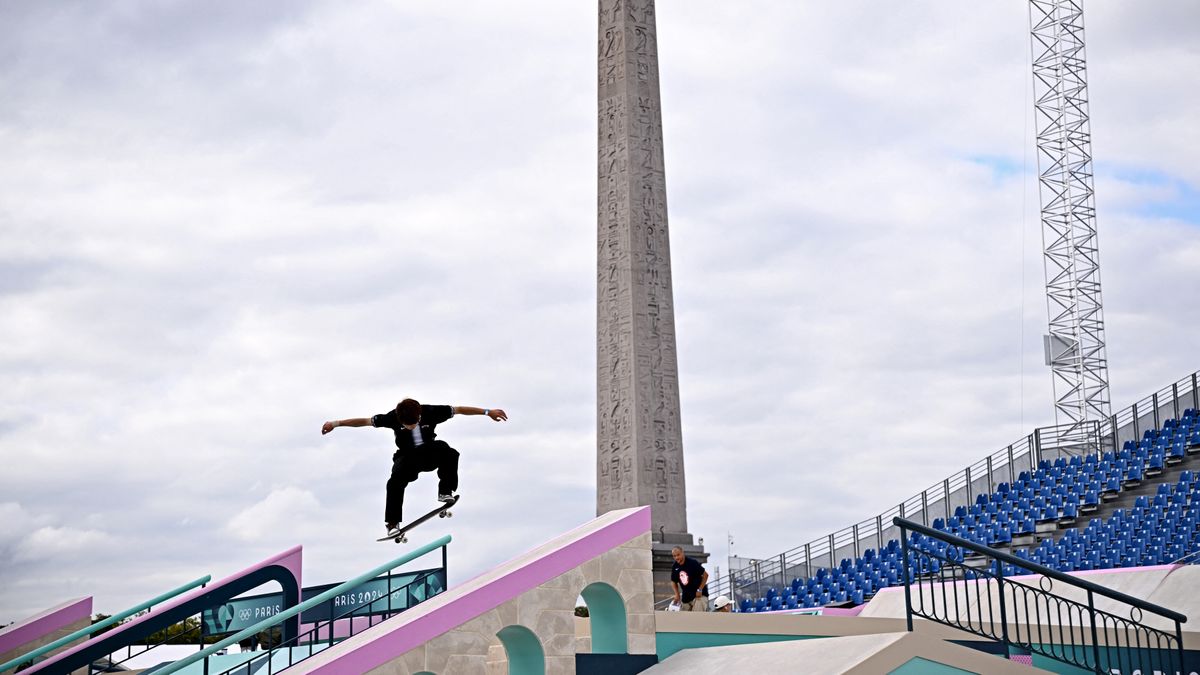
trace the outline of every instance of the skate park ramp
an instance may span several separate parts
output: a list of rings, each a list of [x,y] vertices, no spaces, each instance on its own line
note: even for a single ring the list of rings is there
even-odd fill
[[[609,512],[433,598],[368,631],[348,639],[294,666],[289,672],[333,674],[352,673],[575,672],[577,642],[574,625],[574,608],[578,597],[583,594],[592,613],[590,648],[595,653],[645,655],[652,660],[655,649],[655,635],[649,506]]]
[[[899,674],[936,673],[940,674],[971,673],[1010,675],[1049,672],[918,633],[894,632],[755,644],[742,644],[682,650],[644,671],[646,675],[690,675],[694,673],[824,673]]]
[[[0,629],[0,664],[6,663],[31,651],[67,636],[91,624],[92,600],[90,596],[67,601]]]

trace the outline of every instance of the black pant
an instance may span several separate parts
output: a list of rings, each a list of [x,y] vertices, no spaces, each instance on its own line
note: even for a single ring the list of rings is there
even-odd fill
[[[394,455],[391,475],[387,483],[387,491],[385,513],[385,522],[389,524],[398,523],[403,520],[402,513],[404,494],[407,484],[416,480],[420,473],[437,470],[439,479],[438,494],[449,494],[458,489],[458,468],[459,452],[442,441],[432,441],[408,451],[402,455],[399,451]]]

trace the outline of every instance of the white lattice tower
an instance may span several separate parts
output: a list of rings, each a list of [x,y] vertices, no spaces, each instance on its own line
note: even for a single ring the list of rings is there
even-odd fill
[[[1071,425],[1076,439],[1091,446],[1096,440],[1093,435],[1098,423],[1111,415],[1095,211],[1084,41],[1082,0],[1030,0],[1033,76],[1044,255],[1050,333],[1046,338],[1047,363],[1052,368],[1057,423]]]

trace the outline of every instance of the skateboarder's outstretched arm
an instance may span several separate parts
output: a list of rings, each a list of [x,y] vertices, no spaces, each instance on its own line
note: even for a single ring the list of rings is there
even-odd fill
[[[507,416],[504,410],[495,408],[489,409],[465,406],[453,406],[453,412],[457,415],[486,415],[495,421],[507,421]]]
[[[355,427],[372,426],[371,418],[351,418],[349,419],[326,421],[322,426],[321,431],[323,435],[329,433],[335,428],[342,426]]]

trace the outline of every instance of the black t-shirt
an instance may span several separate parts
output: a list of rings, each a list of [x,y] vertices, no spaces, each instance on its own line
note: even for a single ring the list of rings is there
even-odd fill
[[[681,587],[681,601],[685,603],[692,602],[695,598],[699,587],[703,579],[704,571],[703,566],[696,560],[686,556],[683,565],[674,562],[670,579]]]
[[[448,405],[421,405],[421,418],[418,425],[421,431],[422,443],[430,443],[436,438],[435,427],[439,424],[448,420],[453,416],[453,408]],[[398,450],[405,451],[413,449],[415,445],[412,431],[406,428],[398,421],[396,410],[394,409],[386,413],[374,415],[371,419],[372,425],[376,427],[393,429]]]

